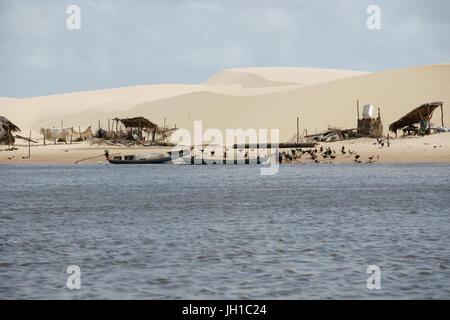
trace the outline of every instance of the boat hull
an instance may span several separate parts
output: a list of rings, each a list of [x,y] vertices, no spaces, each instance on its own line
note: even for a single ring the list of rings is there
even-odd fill
[[[166,158],[159,159],[145,160],[118,160],[108,159],[108,162],[112,164],[160,164],[169,161],[174,160],[170,157]]]
[[[183,157],[190,152],[187,150],[179,150],[181,151],[166,152],[168,153],[150,155],[150,156],[140,159],[128,159],[124,159],[120,156],[121,159],[116,159],[108,156],[107,161],[111,164],[160,164],[174,160]],[[134,155],[130,157],[135,157]]]

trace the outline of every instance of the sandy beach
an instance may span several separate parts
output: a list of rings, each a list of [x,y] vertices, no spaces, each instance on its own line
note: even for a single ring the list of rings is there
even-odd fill
[[[381,147],[375,139],[365,138],[325,143],[319,143],[317,147],[330,148],[336,152],[336,160],[318,158],[323,163],[345,163],[354,162],[354,155],[349,155],[349,150],[360,155],[361,162],[367,162],[370,156],[379,163],[439,163],[450,162],[450,133],[442,133],[423,137],[411,136],[390,139],[390,146]],[[0,164],[73,164],[79,160],[79,164],[106,163],[103,150],[108,149],[111,154],[141,154],[166,151],[170,151],[172,147],[122,147],[96,143],[92,144],[86,141],[82,143],[47,145],[31,145],[31,158],[28,158],[28,145],[19,142],[14,146],[18,150],[6,151],[8,146],[0,148]],[[305,163],[312,162],[311,158],[304,156],[301,161]],[[342,154],[341,149],[343,145],[347,154]]]
[[[195,85],[172,84],[129,87],[55,95],[23,99],[0,98],[0,113],[21,128],[20,135],[27,136],[31,131],[31,136],[37,143],[32,143],[32,157],[28,160],[28,148],[25,140],[16,140],[17,151],[6,151],[2,148],[0,163],[72,163],[81,159],[97,156],[82,163],[105,161],[101,155],[105,149],[112,149],[131,154],[144,153],[142,148],[132,149],[87,143],[62,144],[42,146],[43,140],[39,131],[41,127],[53,128],[73,126],[92,126],[92,132],[97,131],[99,124],[103,129],[108,129],[108,119],[141,116],[146,117],[158,125],[187,129],[192,135],[195,120],[202,121],[204,131],[210,128],[218,129],[224,134],[227,129],[279,129],[279,142],[293,141],[296,136],[296,118],[300,119],[299,131],[301,138],[308,134],[320,132],[330,127],[344,129],[356,127],[357,114],[356,105],[359,99],[360,115],[364,104],[371,104],[380,109],[384,130],[383,134],[387,136],[389,125],[416,107],[426,102],[443,101],[444,114],[437,110],[430,122],[436,126],[450,123],[450,112],[446,111],[450,96],[447,83],[450,78],[450,63],[407,68],[372,73],[345,70],[275,67],[231,69],[220,72],[203,83]],[[391,140],[391,146],[382,148],[374,144],[374,139],[359,139],[333,143],[329,145],[339,153],[334,162],[345,162],[352,161],[351,157],[339,154],[342,145],[358,152],[362,159],[373,156],[381,162],[450,162],[450,150],[449,133],[422,137],[401,137]],[[159,148],[143,148],[156,152]]]

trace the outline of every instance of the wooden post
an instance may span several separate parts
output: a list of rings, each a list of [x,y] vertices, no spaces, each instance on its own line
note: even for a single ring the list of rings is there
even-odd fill
[[[299,117],[297,117],[297,144],[299,141]]]
[[[441,122],[443,128],[444,126],[444,122],[443,118],[444,120],[443,115],[443,104],[441,104],[440,108],[441,106]]]
[[[358,127],[359,117],[359,113],[360,115],[359,110],[359,100],[357,100],[357,118],[358,122],[357,120],[357,125]]]
[[[141,125],[141,120],[139,117],[138,126],[139,124],[138,132],[138,136],[140,140],[142,140],[142,136]]]
[[[387,139],[387,146],[390,147],[390,136],[388,132]]]
[[[10,151],[11,147],[11,138],[9,122],[7,122],[7,127],[8,143],[8,148]]]
[[[31,156],[31,152],[30,147],[31,149],[30,145],[31,137],[31,131],[30,129],[28,144],[28,158],[32,157]]]

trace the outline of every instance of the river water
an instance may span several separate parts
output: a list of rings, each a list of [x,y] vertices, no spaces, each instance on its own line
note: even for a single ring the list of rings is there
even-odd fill
[[[0,299],[347,299],[450,299],[450,164],[322,164],[292,165],[286,164],[273,176],[261,176],[258,165],[197,166],[181,165],[118,166],[103,165],[0,165]],[[78,266],[80,271],[81,290],[69,290],[66,283],[70,264]],[[376,276],[381,289],[367,289],[367,279],[372,275],[366,271],[369,265],[377,265],[381,271]]]

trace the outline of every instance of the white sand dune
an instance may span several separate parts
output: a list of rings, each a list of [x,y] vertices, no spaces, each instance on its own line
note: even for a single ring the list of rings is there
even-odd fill
[[[106,127],[108,118],[142,115],[161,125],[166,117],[168,125],[192,129],[194,120],[203,120],[204,128],[217,128],[223,130],[227,128],[280,128],[280,140],[290,140],[296,133],[296,117],[299,116],[302,134],[306,129],[309,133],[325,129],[329,125],[344,128],[356,127],[356,99],[360,100],[360,111],[363,104],[372,104],[380,108],[386,133],[389,124],[422,103],[436,101],[444,101],[444,121],[450,126],[450,111],[448,107],[450,100],[450,64],[442,64],[408,68],[374,73],[340,70],[309,69],[297,68],[250,68],[226,70],[198,85],[156,85],[120,88],[40,97],[25,99],[0,99],[0,114],[5,116],[22,128],[32,128],[36,133],[41,126],[59,126],[62,119],[65,126],[90,124],[97,128],[97,119]],[[432,122],[440,124],[440,111],[436,111]]]
[[[206,85],[211,86],[233,86],[241,88],[246,88],[269,87],[280,86],[292,84],[299,84],[297,83],[290,83],[286,82],[276,81],[269,80],[253,72],[249,72],[229,70],[225,70],[212,77],[203,83]]]
[[[279,67],[251,67],[249,68],[239,68],[227,70],[228,72],[253,74],[270,81],[285,83],[293,83],[303,85],[309,85],[341,79],[360,75],[367,74],[367,72],[346,70],[312,68]]]

